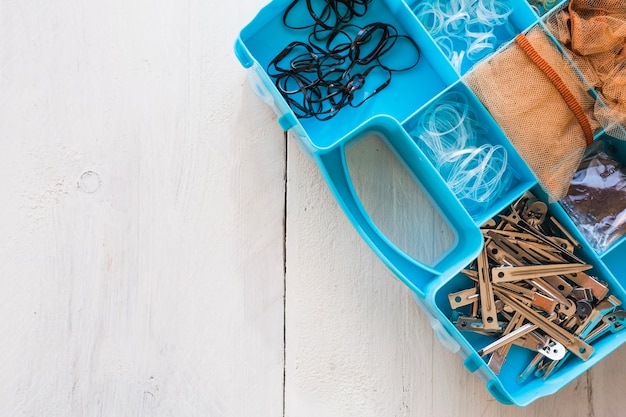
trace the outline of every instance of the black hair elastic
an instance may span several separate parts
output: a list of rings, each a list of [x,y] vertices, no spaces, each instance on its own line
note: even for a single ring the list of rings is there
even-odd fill
[[[380,55],[377,60],[380,66],[392,72],[401,72],[409,70],[416,67],[419,62],[421,57],[421,53],[419,48],[416,42],[411,37],[404,35],[393,35],[391,38],[391,43],[389,49],[399,43],[397,41],[403,41],[408,42],[411,49],[415,51],[415,60],[410,63],[411,64],[406,64],[397,68],[393,68],[389,65],[384,64],[382,59],[387,51]],[[407,56],[411,55],[404,55]]]
[[[351,58],[356,64],[363,65],[368,65],[390,50],[393,45],[394,38],[397,34],[396,28],[391,25],[383,23],[373,23],[367,25],[358,32],[353,42],[350,52]]]
[[[298,118],[315,118],[322,121],[331,119],[344,107],[358,107],[390,84],[393,72],[409,70],[417,65],[421,56],[419,47],[411,37],[399,35],[394,25],[378,22],[370,23],[362,27],[350,22],[356,17],[363,17],[371,0],[295,0],[286,8],[283,18],[284,25],[295,30],[310,30],[307,42],[294,41],[289,44],[268,63],[267,72],[274,80],[278,90]],[[299,2],[307,11],[311,21],[304,26],[295,26],[288,23],[289,16]],[[416,52],[409,65],[392,65],[391,62],[399,56],[403,59],[410,55],[403,51],[394,58],[391,53],[400,42]],[[317,1],[317,9],[313,6],[313,1]]]
[[[321,10],[316,11],[311,0],[293,0],[286,9],[283,15],[283,22],[285,26],[294,29],[305,29],[313,27],[317,27],[318,29],[331,30],[349,22],[355,18],[364,16],[367,11],[368,4],[373,0],[323,0],[324,5]],[[304,2],[311,19],[310,23],[304,26],[295,26],[287,22],[290,14],[297,5]]]
[[[358,107],[364,103],[367,100],[371,98],[388,86],[391,81],[392,75],[392,71],[380,65],[376,65],[368,68],[364,73],[359,75],[359,84],[358,88],[354,88],[351,94],[350,101],[349,103],[351,107]],[[366,95],[362,100],[358,101],[354,101],[354,95],[357,90],[362,89],[366,84],[367,76],[375,70],[381,70],[386,72],[386,79],[381,83],[370,93]]]

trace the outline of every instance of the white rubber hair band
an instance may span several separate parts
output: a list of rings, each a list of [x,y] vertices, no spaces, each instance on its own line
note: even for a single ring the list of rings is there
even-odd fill
[[[443,28],[445,17],[442,12],[438,9],[432,4],[427,2],[422,2],[424,3],[420,3],[414,11],[416,15],[428,32],[432,34],[441,32]]]
[[[443,94],[438,99],[425,109],[417,120],[415,128],[409,133],[418,140],[418,145],[426,152],[428,157],[435,165],[439,165],[440,160],[449,153],[473,145],[476,140],[475,127],[478,123],[470,107],[466,96],[456,92],[448,92]]]
[[[497,26],[505,24],[513,10],[512,6],[509,1],[505,0],[501,1],[495,0],[477,0],[476,15],[479,20],[486,25]]]
[[[434,39],[435,43],[437,44],[448,60],[451,60],[455,52],[454,47],[453,41],[450,37],[446,36],[440,36],[435,38]]]
[[[465,55],[465,51],[461,51],[459,52],[453,51],[449,60],[450,63],[457,73],[461,74],[461,71],[463,59]]]
[[[503,178],[507,168],[507,152],[502,146],[486,144],[480,147],[466,150],[451,155],[448,159],[453,165],[445,178],[449,188],[461,199],[466,199],[481,203],[487,202],[498,196],[504,184]]]

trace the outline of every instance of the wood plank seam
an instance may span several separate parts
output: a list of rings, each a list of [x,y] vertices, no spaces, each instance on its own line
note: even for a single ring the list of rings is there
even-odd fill
[[[286,413],[286,330],[286,315],[287,269],[287,213],[288,183],[287,179],[288,171],[288,145],[287,147],[288,134],[286,130],[283,137],[285,142],[284,151],[284,177],[283,175],[284,187],[283,216],[283,288],[283,374],[282,405],[282,417],[285,417]]]

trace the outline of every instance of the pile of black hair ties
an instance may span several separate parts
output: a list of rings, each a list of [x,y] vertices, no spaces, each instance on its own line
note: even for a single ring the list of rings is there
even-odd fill
[[[365,15],[371,0],[295,0],[286,8],[282,22],[290,29],[310,32],[306,41],[292,41],[269,63],[267,72],[273,78],[278,89],[298,118],[315,118],[319,120],[330,120],[345,106],[358,107],[390,84],[393,72],[409,70],[417,65],[420,59],[420,51],[413,38],[398,34],[397,29],[391,24],[377,22],[367,24],[361,27],[351,23],[354,19]],[[410,62],[401,68],[392,68],[391,51],[398,48],[401,60],[406,62],[409,55]],[[295,14],[300,13],[300,22],[304,6],[309,14],[304,13],[305,23],[295,24]]]

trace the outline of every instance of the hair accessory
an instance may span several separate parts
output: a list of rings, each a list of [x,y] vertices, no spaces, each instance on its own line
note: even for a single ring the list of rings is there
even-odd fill
[[[500,195],[501,191],[508,183],[510,175],[507,170],[507,153],[505,148],[500,145],[485,143],[485,131],[480,125],[465,95],[455,92],[447,92],[422,111],[418,119],[413,123],[414,127],[409,133],[441,174],[448,186],[465,205],[467,209],[475,214]]]
[[[509,23],[508,18],[513,10],[510,0],[434,0],[426,2],[421,2],[413,9],[416,15],[441,49],[457,72],[461,72],[461,68],[464,60],[477,61],[491,53],[506,40],[514,36],[514,32]],[[506,39],[502,39],[495,34],[494,29],[503,27],[510,36]]]
[[[274,80],[278,90],[297,117],[327,120],[333,117],[345,106],[358,107],[390,84],[393,72],[405,71],[415,67],[420,61],[420,49],[412,38],[399,34],[394,25],[378,22],[370,23],[362,27],[350,22],[355,18],[364,16],[371,0],[324,0],[313,5],[312,0],[294,0],[287,8],[283,16],[284,25],[295,30],[310,30],[307,43],[296,41],[289,44],[268,64],[267,72]],[[289,16],[298,7],[303,7],[303,2],[311,19],[296,23]],[[402,63],[398,65],[398,52],[393,58],[391,51],[398,48],[402,44]],[[405,62],[405,56],[409,56],[409,62]]]

